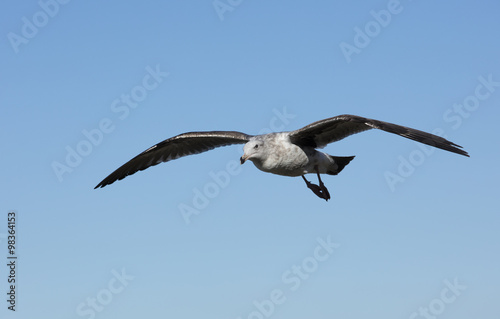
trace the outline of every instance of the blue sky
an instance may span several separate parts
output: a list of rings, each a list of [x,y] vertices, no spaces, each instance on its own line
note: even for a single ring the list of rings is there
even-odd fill
[[[40,0],[11,3],[1,11],[1,137],[3,151],[1,176],[0,243],[6,257],[7,213],[12,210],[17,214],[16,314],[8,309],[7,301],[0,302],[2,318],[246,318],[499,318],[500,280],[498,186],[497,158],[500,154],[496,130],[500,99],[499,3],[494,1],[448,3],[425,1],[221,1],[112,2]],[[376,130],[356,135],[324,148],[330,155],[357,155],[340,175],[323,177],[333,197],[328,203],[317,198],[300,179],[260,173],[251,163],[237,165],[242,146],[229,147],[159,165],[97,191],[92,188],[116,168],[155,143],[189,130],[237,130],[250,134],[275,130],[294,130],[314,121],[346,113],[378,119],[444,135],[470,152],[470,158],[421,146],[406,139]],[[0,268],[1,300],[7,300],[7,257]]]

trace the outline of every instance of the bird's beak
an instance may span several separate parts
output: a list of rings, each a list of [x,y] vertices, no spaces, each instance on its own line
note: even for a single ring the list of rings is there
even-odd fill
[[[245,164],[243,163],[247,160],[247,156],[245,155],[244,155],[240,158],[240,164]]]

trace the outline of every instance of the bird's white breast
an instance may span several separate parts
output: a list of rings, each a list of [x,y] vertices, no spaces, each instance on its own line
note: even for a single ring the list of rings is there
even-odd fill
[[[305,169],[309,162],[309,158],[303,149],[296,145],[291,143],[287,133],[276,133],[266,141],[266,145],[267,157],[260,162],[253,162],[260,170],[280,175],[291,176],[299,176],[305,173]]]

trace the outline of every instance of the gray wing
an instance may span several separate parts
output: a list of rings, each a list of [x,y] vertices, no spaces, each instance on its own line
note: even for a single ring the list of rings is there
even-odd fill
[[[167,162],[184,156],[201,153],[218,147],[236,144],[244,144],[249,140],[251,136],[246,134],[234,131],[212,131],[208,132],[191,132],[181,134],[163,141],[149,148],[132,159],[117,169],[98,184],[95,188],[103,187],[132,174],[163,162]]]
[[[467,152],[462,150],[460,146],[441,137],[415,129],[390,123],[353,115],[341,115],[312,123],[300,129],[290,132],[289,135],[292,143],[302,146],[308,146],[316,148],[321,148],[332,142],[338,141],[353,134],[372,129],[378,129],[395,134],[429,145],[465,156],[469,156]]]

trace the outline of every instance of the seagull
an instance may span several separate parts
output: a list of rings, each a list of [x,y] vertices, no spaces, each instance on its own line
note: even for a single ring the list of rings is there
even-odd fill
[[[250,135],[235,131],[209,131],[184,133],[165,140],[149,148],[121,166],[99,183],[95,189],[104,187],[135,173],[146,169],[162,162],[167,162],[178,158],[211,150],[215,148],[235,144],[244,144],[243,149],[244,153],[239,160],[242,165],[248,160],[252,161],[259,170],[279,175],[296,177],[301,176],[310,190],[320,198],[328,201],[331,197],[328,190],[322,181],[320,174],[336,175],[342,171],[346,165],[350,163],[354,156],[333,156],[317,150],[324,147],[328,144],[341,140],[351,135],[372,129],[377,129],[402,136],[412,140],[461,155],[469,157],[468,153],[458,145],[438,136],[418,130],[403,126],[353,115],[340,115],[312,123],[295,131],[273,133],[258,135]],[[319,185],[314,184],[307,180],[304,175],[309,173],[316,174],[318,179]]]

